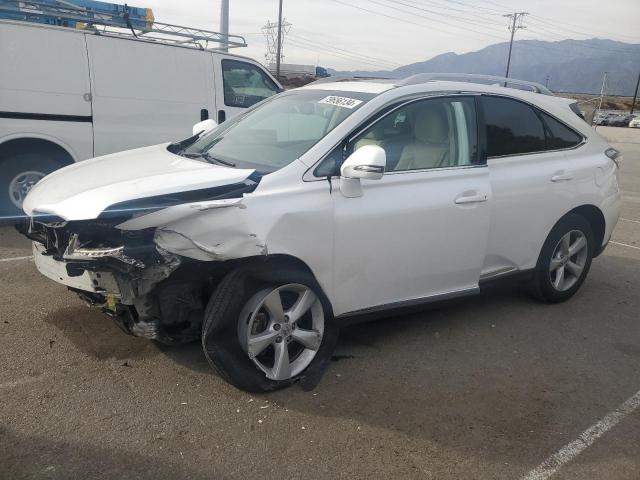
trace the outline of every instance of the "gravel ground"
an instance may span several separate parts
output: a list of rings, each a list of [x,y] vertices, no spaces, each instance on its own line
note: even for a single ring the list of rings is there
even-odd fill
[[[342,478],[519,479],[640,390],[640,130],[599,128],[625,155],[622,177],[626,205],[610,246],[594,263],[584,287],[570,302],[553,306],[539,305],[515,290],[504,289],[434,307],[425,312],[344,329],[335,359],[318,389],[307,393],[296,387],[270,395],[249,395],[234,389],[212,374],[197,344],[171,349],[125,335],[97,311],[89,309],[64,288],[39,276],[30,260],[1,261],[31,254],[28,244],[6,227],[0,231],[0,478],[165,479]],[[556,474],[553,479],[640,479],[640,410],[634,411]]]

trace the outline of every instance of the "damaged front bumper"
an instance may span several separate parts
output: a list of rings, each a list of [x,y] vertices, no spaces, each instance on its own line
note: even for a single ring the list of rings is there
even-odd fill
[[[153,243],[154,231],[133,232],[121,231],[112,224],[98,224],[86,222],[61,222],[44,224],[32,220],[25,234],[33,240],[33,251],[36,267],[43,275],[71,289],[90,305],[99,307],[108,315],[127,333],[171,344],[188,342],[199,338],[201,321],[204,306],[199,290],[202,285],[188,278],[172,282],[166,279],[183,265],[181,258],[162,249]]]

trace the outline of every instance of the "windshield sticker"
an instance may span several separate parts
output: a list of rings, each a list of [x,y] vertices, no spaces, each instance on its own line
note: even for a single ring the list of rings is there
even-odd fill
[[[334,96],[328,96],[323,99],[317,103],[333,105],[345,108],[352,109],[364,102],[359,100],[346,97]]]

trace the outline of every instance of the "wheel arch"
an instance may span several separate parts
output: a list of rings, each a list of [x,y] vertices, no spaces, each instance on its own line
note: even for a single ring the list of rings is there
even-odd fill
[[[579,215],[589,222],[593,233],[596,246],[594,257],[598,256],[602,250],[602,246],[606,229],[606,222],[605,217],[601,209],[594,205],[590,204],[586,204],[577,207],[568,212],[563,218],[570,214],[575,214]]]
[[[333,307],[330,297],[315,273],[308,264],[298,257],[289,254],[278,253],[261,256],[254,256],[233,260],[233,268],[241,267],[250,268],[266,268],[270,270],[280,272],[290,270],[301,271],[312,276],[325,298],[332,311],[330,312],[333,316]]]
[[[78,159],[70,147],[57,139],[48,136],[37,134],[29,134],[28,136],[18,135],[14,135],[0,139],[0,162],[14,153],[19,152],[24,152],[43,153],[52,155],[51,159],[62,167],[75,163]]]

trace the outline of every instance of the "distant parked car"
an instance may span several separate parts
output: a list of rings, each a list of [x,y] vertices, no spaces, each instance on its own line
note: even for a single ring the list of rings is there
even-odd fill
[[[638,114],[634,115],[633,114],[632,118],[629,123],[628,126],[632,128],[640,128],[640,115],[636,115]]]
[[[604,126],[609,125],[609,120],[617,114],[612,113],[602,112],[597,112],[595,113],[593,121],[594,125],[602,125]]]
[[[612,116],[606,119],[607,123],[605,124],[609,126],[620,127],[627,127],[632,118],[632,115],[626,114],[620,114]]]

